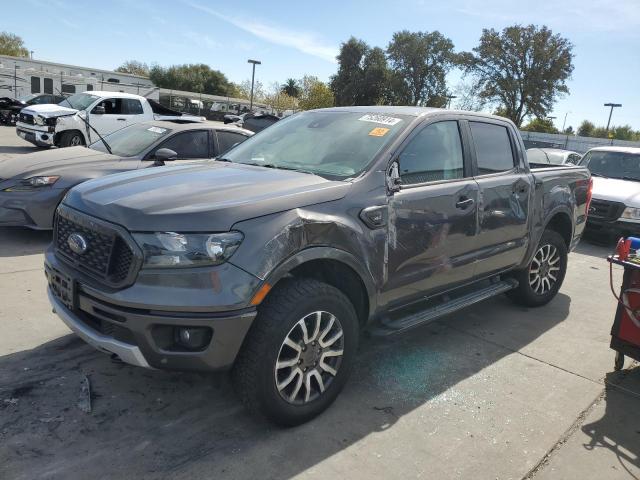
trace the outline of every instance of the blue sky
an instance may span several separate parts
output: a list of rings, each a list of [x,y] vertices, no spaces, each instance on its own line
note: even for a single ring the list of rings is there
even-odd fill
[[[396,0],[392,2],[352,1],[293,2],[245,0],[241,2],[194,0],[156,1],[141,0],[83,1],[46,0],[24,0],[20,2],[3,2],[0,18],[0,30],[10,31],[22,36],[35,58],[111,70],[130,58],[164,65],[180,63],[205,63],[223,72],[233,81],[239,82],[250,77],[249,57],[262,60],[255,76],[266,85],[310,73],[326,81],[336,71],[335,56],[341,42],[353,35],[375,46],[386,47],[393,33],[401,29],[439,31],[453,40],[457,50],[469,50],[476,45],[483,28],[502,28],[513,23],[546,25],[570,39],[575,46],[575,69],[569,85],[571,93],[557,103],[553,113],[560,128],[567,112],[567,124],[576,127],[585,117],[600,125],[606,124],[608,112],[603,103],[616,102],[624,105],[613,114],[612,124],[629,124],[640,130],[640,0],[565,0],[561,1],[467,0],[429,1],[425,0]],[[459,72],[453,72],[449,78],[451,90],[459,81]]]

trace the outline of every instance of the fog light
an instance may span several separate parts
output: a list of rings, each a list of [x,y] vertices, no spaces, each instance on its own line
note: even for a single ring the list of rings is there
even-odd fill
[[[212,334],[211,329],[207,327],[176,327],[174,330],[174,340],[177,345],[188,350],[202,350],[209,344]]]
[[[47,138],[49,138],[47,134],[42,134],[41,137],[42,140],[45,141],[49,139]]]

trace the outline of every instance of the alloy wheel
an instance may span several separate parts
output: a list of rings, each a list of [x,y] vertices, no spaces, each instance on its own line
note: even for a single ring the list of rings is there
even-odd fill
[[[321,396],[335,379],[341,364],[344,346],[344,333],[340,322],[336,316],[328,312],[322,311],[315,311],[300,319],[291,329],[285,338],[280,348],[274,370],[276,387],[281,397],[289,403],[299,405],[307,404]]]
[[[547,244],[540,247],[534,256],[529,269],[529,284],[536,294],[543,295],[550,291],[557,281],[560,269],[560,256],[556,247],[550,244]]]

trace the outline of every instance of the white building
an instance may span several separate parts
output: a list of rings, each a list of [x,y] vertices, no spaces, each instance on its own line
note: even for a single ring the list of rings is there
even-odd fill
[[[159,89],[146,77],[130,74],[43,61],[26,58],[0,55],[0,97],[20,98],[30,95],[47,94],[66,95],[93,90],[113,91],[138,94],[159,101]]]

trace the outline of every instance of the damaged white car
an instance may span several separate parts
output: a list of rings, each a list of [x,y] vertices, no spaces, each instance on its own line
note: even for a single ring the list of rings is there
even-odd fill
[[[59,104],[32,105],[21,110],[16,126],[17,135],[35,145],[43,147],[57,146],[62,147],[88,145],[103,136],[130,125],[137,123],[155,120],[167,120],[182,123],[205,121],[204,117],[187,115],[167,108],[154,101],[138,95],[107,91],[92,91],[72,95]]]

